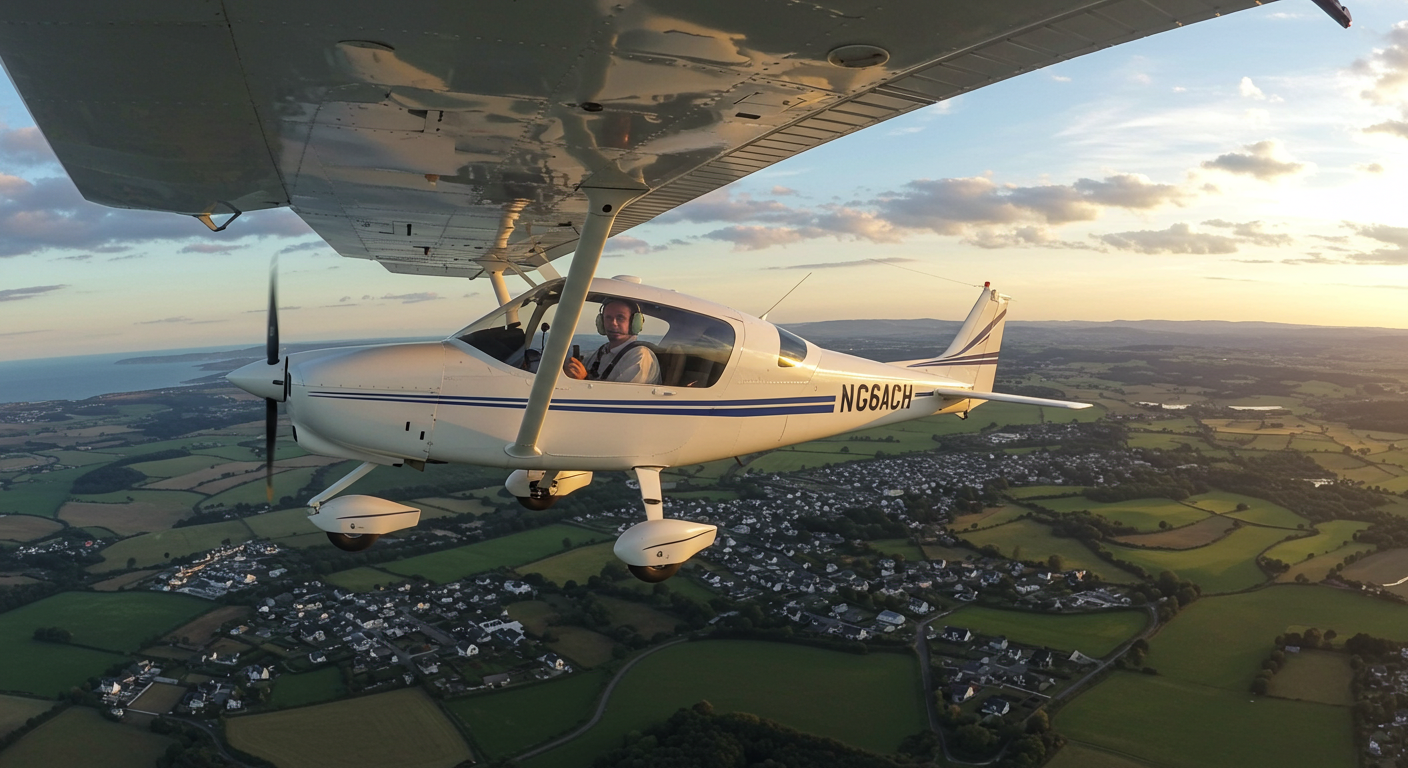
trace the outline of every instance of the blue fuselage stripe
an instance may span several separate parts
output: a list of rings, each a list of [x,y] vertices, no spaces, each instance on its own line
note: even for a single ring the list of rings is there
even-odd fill
[[[662,403],[658,402],[594,400],[562,400],[551,403],[550,410],[569,412],[659,415],[689,415],[733,417],[816,414],[831,414],[834,410],[835,396]],[[309,397],[370,402],[389,402],[493,408],[524,409],[527,399],[511,398],[445,397],[436,395],[407,393],[401,394],[332,392],[311,392]]]

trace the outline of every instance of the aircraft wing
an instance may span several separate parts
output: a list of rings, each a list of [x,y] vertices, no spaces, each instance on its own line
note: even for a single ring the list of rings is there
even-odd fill
[[[488,271],[530,271],[573,250],[586,206],[578,184],[647,186],[651,191],[620,213],[612,233],[619,233],[720,187],[820,144],[1000,80],[1138,38],[1262,3],[1258,0],[919,0],[800,2],[793,0],[677,0],[458,2],[140,0],[101,3],[49,0],[0,8],[0,58],[43,133],[85,198],[105,205],[200,215],[290,206],[341,255],[378,261],[392,271],[474,277]]]

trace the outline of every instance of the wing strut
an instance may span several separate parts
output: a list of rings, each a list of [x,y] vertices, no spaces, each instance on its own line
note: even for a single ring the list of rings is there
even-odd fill
[[[516,458],[530,458],[543,455],[537,444],[556,382],[561,375],[566,356],[606,241],[617,214],[626,205],[650,190],[643,188],[628,189],[597,187],[584,187],[588,200],[588,214],[582,228],[576,249],[532,387],[516,441],[504,448],[507,454]]]

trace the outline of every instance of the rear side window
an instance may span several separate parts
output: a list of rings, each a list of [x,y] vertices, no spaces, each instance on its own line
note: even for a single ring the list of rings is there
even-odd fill
[[[780,350],[778,360],[779,367],[792,367],[798,365],[805,359],[807,352],[807,343],[799,337],[779,327],[778,331],[780,339]]]

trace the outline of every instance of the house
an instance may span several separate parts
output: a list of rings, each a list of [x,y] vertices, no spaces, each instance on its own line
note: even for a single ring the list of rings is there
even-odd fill
[[[483,684],[487,687],[503,687],[507,685],[511,682],[511,676],[507,673],[497,673],[499,674],[488,675],[483,677]]]
[[[1003,636],[996,636],[988,642],[987,647],[994,651],[1001,651],[1007,649],[1008,645],[1008,640]]]
[[[480,652],[478,646],[467,641],[460,641],[455,647],[457,654],[462,657],[469,657],[477,655]]]
[[[327,657],[325,653],[321,651],[316,651],[308,654],[309,661],[314,664],[327,663]]]
[[[1029,661],[1030,666],[1042,669],[1049,669],[1053,666],[1054,660],[1054,654],[1049,650],[1043,649],[1034,652]]]
[[[911,598],[908,605],[909,610],[914,613],[921,615],[931,612],[932,608],[928,602],[917,598]]]
[[[958,644],[965,644],[971,641],[973,636],[971,631],[965,628],[960,627],[946,626],[940,637],[944,642]]]
[[[115,679],[109,678],[105,678],[100,683],[98,688],[99,692],[105,695],[115,696],[122,691],[120,682]]]
[[[879,613],[876,618],[878,622],[889,625],[893,627],[899,627],[906,623],[906,617],[901,614],[888,610],[886,610]]]
[[[850,625],[842,624],[839,629],[839,633],[842,638],[852,641],[863,641],[869,637],[869,632],[862,628]]]
[[[948,687],[947,697],[950,702],[954,704],[960,704],[969,700],[977,693],[976,687],[971,684],[955,684]]]
[[[548,653],[537,658],[544,664],[550,669],[560,671],[565,669],[567,665],[563,658],[554,653]]]
[[[523,582],[514,581],[510,580],[505,582],[504,586],[504,590],[516,595],[521,595],[530,593],[533,591],[531,586]]]
[[[1010,703],[1005,699],[999,696],[994,696],[987,699],[980,707],[980,712],[985,715],[1004,716],[1010,711],[1011,707]]]

